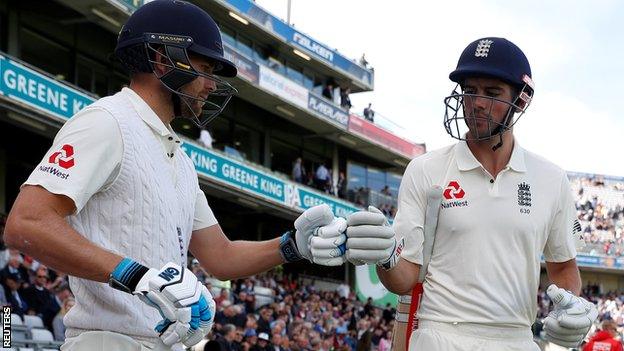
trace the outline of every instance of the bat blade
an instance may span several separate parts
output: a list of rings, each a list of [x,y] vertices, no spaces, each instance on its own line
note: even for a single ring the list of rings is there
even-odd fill
[[[422,283],[426,275],[428,266],[432,255],[435,238],[435,234],[437,227],[439,211],[442,199],[442,190],[440,186],[435,185],[427,190],[427,203],[426,207],[424,228],[423,232],[424,236],[423,247],[423,265],[422,265],[419,273],[418,282]]]

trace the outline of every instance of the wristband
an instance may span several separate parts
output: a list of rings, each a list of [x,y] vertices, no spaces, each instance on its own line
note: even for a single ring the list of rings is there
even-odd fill
[[[114,288],[125,292],[131,294],[136,290],[136,287],[142,277],[148,272],[148,268],[129,258],[123,258],[110,275],[109,280],[109,285]]]
[[[298,261],[303,259],[297,248],[295,238],[295,230],[290,230],[285,233],[281,236],[279,248],[280,250],[280,254],[284,260],[288,263]]]
[[[395,244],[392,255],[389,258],[389,259],[384,262],[377,264],[385,270],[388,271],[395,267],[396,265],[399,261],[401,253],[404,247],[404,238],[400,238],[402,239],[397,242],[395,242]]]

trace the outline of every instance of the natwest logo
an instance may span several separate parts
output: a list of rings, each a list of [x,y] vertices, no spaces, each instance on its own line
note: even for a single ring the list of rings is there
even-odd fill
[[[66,144],[62,146],[61,150],[55,152],[51,155],[49,159],[49,163],[58,164],[61,168],[68,169],[74,166],[75,162],[74,161],[74,150],[73,146],[69,144]]]
[[[465,196],[465,191],[462,189],[457,181],[450,181],[443,193],[444,198],[448,200],[457,199],[461,199]]]

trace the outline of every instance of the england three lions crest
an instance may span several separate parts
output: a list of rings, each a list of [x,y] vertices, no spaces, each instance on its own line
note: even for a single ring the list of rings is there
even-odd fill
[[[518,205],[521,206],[527,207],[531,207],[531,198],[530,185],[524,182],[523,182],[519,184],[518,185]]]

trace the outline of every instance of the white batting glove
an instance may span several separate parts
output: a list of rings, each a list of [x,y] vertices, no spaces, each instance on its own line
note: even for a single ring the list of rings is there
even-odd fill
[[[347,228],[346,257],[348,261],[356,265],[369,264],[375,264],[383,267],[384,269],[389,270],[394,267],[397,263],[404,245],[404,239],[397,240],[394,232],[383,213],[373,206],[369,206],[367,211],[360,211],[350,214],[347,218]]]
[[[320,227],[315,230],[315,234],[311,237],[310,246],[313,262],[319,264],[329,266],[339,266],[346,262],[345,252],[346,248],[345,243],[347,239],[345,232],[347,228],[347,221],[343,218],[334,218],[334,220],[328,225]]]
[[[330,266],[340,265],[345,262],[344,255],[344,242],[347,240],[344,231],[346,227],[345,219],[335,218],[330,206],[326,204],[316,206],[312,207],[303,212],[294,222],[295,231],[291,231],[287,232],[282,236],[280,244],[280,251],[282,256],[286,262],[292,262],[304,258],[314,263]]]
[[[573,348],[578,347],[587,334],[591,326],[598,316],[598,312],[594,304],[552,284],[547,288],[547,293],[554,304],[554,308],[545,319],[544,326],[547,340],[564,347]]]
[[[215,303],[209,291],[199,282],[194,274],[189,270],[173,263],[168,263],[159,270],[145,267],[130,259],[126,258],[120,262],[111,275],[110,283],[114,288],[137,295],[141,301],[157,309],[163,318],[155,328],[164,344],[168,347],[180,342],[189,348],[202,340],[212,327],[215,314]]]

